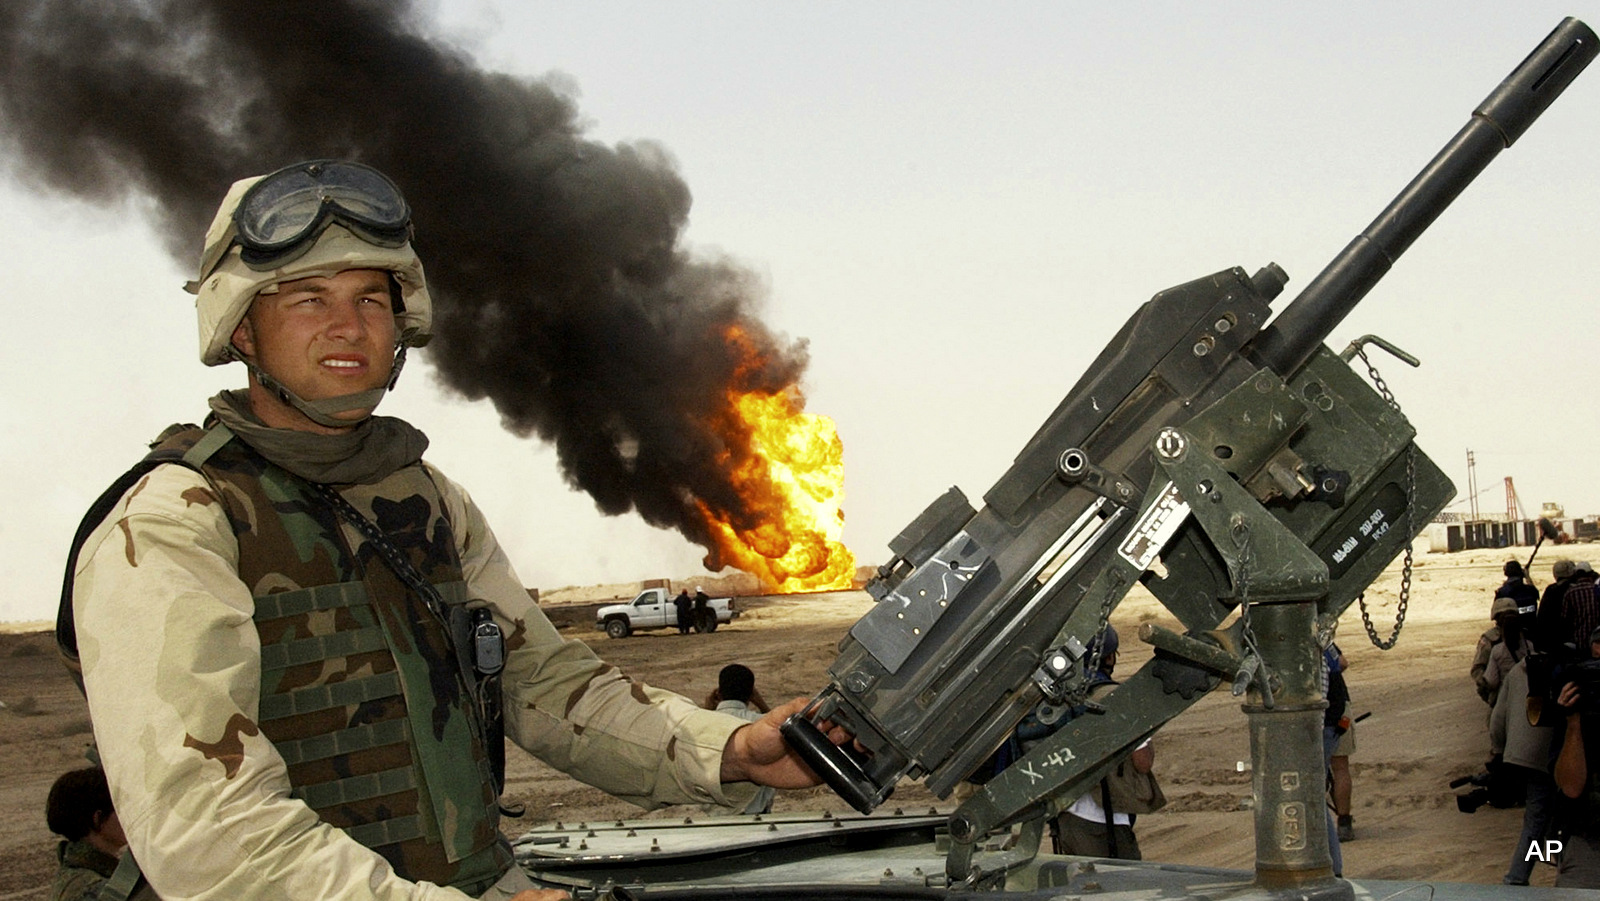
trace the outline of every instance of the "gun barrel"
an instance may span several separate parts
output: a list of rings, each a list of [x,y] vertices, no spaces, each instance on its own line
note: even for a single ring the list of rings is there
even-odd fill
[[[1470,120],[1363,232],[1356,237],[1258,336],[1250,353],[1255,362],[1287,377],[1300,368],[1341,321],[1387,272],[1394,262],[1488,164],[1526,130],[1600,52],[1600,41],[1589,27],[1575,18],[1567,18],[1478,106]]]

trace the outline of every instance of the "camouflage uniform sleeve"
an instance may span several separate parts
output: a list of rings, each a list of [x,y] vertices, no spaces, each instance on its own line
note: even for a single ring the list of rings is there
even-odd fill
[[[1481,698],[1492,705],[1494,693],[1485,676],[1493,649],[1500,641],[1498,627],[1493,627],[1480,636],[1469,673]]]
[[[183,466],[161,466],[134,487],[86,542],[79,559],[74,604],[83,669],[95,733],[119,817],[134,854],[156,892],[164,899],[399,899],[466,898],[458,891],[400,880],[383,859],[317,818],[302,802],[292,799],[285,764],[254,722],[259,708],[260,653],[250,590],[237,577],[237,544],[221,507],[204,478]]]
[[[733,732],[745,724],[739,719],[703,709],[682,696],[639,683],[597,658],[584,642],[563,639],[529,596],[483,516],[464,490],[434,471],[455,530],[464,572],[474,598],[489,602],[507,635],[507,661],[504,676],[506,736],[550,765],[622,799],[649,808],[678,803],[710,803],[740,807],[753,796],[755,787],[747,783],[720,784],[721,754]]]

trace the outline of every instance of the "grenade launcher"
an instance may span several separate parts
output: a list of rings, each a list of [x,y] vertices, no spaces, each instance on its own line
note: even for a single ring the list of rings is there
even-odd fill
[[[1454,496],[1454,486],[1414,444],[1414,430],[1390,398],[1371,387],[1350,365],[1370,336],[1335,355],[1322,342],[1409,246],[1502,149],[1511,145],[1597,54],[1596,36],[1584,23],[1568,18],[1476,109],[1469,121],[1382,213],[1268,324],[1269,306],[1288,280],[1275,263],[1251,275],[1234,267],[1158,293],[1133,314],[975,508],[957,488],[938,498],[889,544],[893,556],[866,588],[877,602],[850,630],[811,709],[784,724],[785,737],[847,802],[864,813],[878,806],[902,777],[922,778],[933,793],[945,797],[994,752],[1030,711],[1045,723],[1083,701],[1091,641],[1134,582],[1142,583],[1187,630],[1140,629],[1156,656],[1101,701],[1103,715],[1075,718],[975,792],[950,819],[950,877],[967,878],[973,844],[994,828],[1035,818],[1051,798],[1069,799],[1103,776],[1114,762],[1225,678],[1246,698],[1255,770],[1258,877],[1293,880],[1329,872],[1322,806],[1321,707],[1316,630],[1327,628]],[[867,751],[833,746],[815,725],[823,720],[845,727]]]

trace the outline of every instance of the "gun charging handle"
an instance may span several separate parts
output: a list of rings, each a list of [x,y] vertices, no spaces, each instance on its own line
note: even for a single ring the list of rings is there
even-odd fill
[[[782,736],[808,766],[842,798],[860,813],[868,814],[886,799],[889,792],[878,787],[866,772],[858,755],[835,744],[808,718],[807,711],[790,716],[780,728]]]
[[[1414,368],[1420,367],[1421,363],[1420,359],[1400,348],[1391,342],[1376,335],[1367,334],[1350,342],[1339,354],[1340,359],[1349,364],[1359,355],[1364,355],[1364,349],[1367,344],[1374,344],[1403,362]]]

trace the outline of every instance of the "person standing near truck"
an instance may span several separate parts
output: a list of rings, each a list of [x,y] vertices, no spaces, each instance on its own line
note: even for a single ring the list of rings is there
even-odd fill
[[[693,601],[688,593],[687,588],[683,588],[674,601],[676,612],[676,621],[679,634],[689,634],[692,622],[692,613]]]
[[[715,630],[715,614],[710,608],[710,599],[701,586],[697,586],[693,601],[693,624],[696,631],[703,632],[710,632]]]

